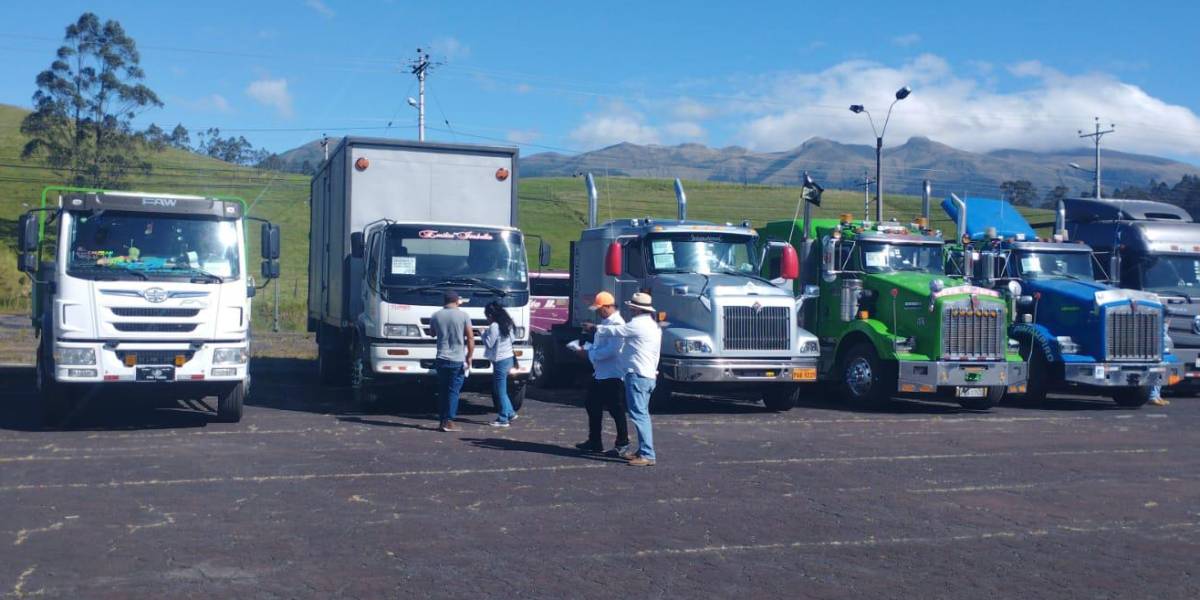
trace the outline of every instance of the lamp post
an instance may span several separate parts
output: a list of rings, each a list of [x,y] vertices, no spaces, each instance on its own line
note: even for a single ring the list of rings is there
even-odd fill
[[[892,110],[897,102],[906,98],[911,94],[912,90],[910,86],[904,86],[895,92],[895,98],[889,107],[882,130],[876,129],[872,117],[863,104],[856,104],[849,107],[850,111],[856,114],[863,113],[867,115],[876,139],[876,174],[875,178],[876,188],[876,222],[883,222],[883,200],[882,189],[881,156],[883,140]]]
[[[1094,179],[1094,196],[1097,200],[1101,199],[1099,176],[1099,171],[1085,168],[1076,163],[1072,162],[1067,165],[1073,169],[1087,173],[1092,175]]]

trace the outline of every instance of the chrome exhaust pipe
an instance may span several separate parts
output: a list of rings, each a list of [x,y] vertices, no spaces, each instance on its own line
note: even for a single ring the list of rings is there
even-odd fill
[[[586,174],[585,181],[588,199],[588,227],[593,228],[597,226],[598,200],[598,195],[593,176],[590,172]]]
[[[1054,234],[1061,234],[1064,241],[1066,240],[1065,222],[1066,210],[1064,201],[1060,198],[1057,203],[1055,214]]]
[[[678,212],[677,219],[681,222],[686,220],[687,216],[687,201],[686,194],[680,179],[675,177],[674,188],[678,206]]]
[[[962,237],[967,234],[966,222],[967,213],[967,209],[964,201],[955,194],[951,192],[950,197],[958,209],[957,228],[957,232],[960,242]]]
[[[923,181],[923,186],[921,215],[924,219],[927,227],[929,222],[931,209],[931,181],[927,179]]]

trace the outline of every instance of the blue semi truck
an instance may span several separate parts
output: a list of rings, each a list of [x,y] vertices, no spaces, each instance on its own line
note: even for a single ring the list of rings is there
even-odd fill
[[[1017,317],[1009,332],[1029,366],[1029,381],[1025,398],[1029,402],[1042,402],[1047,392],[1085,391],[1111,396],[1119,406],[1138,407],[1150,400],[1154,386],[1172,385],[1180,380],[1180,365],[1170,353],[1171,341],[1164,325],[1165,307],[1154,293],[1120,289],[1096,279],[1095,272],[1103,273],[1089,245],[1067,240],[1062,209],[1058,211],[1053,234],[1050,239],[1039,239],[1034,229],[1014,207],[1001,200],[982,198],[958,199],[952,196],[941,203],[946,213],[960,225],[959,265],[980,285],[1004,291]],[[967,218],[959,219],[961,205],[965,205]]]

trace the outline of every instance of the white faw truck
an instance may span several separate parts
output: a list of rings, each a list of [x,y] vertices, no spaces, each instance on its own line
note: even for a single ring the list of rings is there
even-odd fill
[[[18,268],[33,279],[32,325],[40,339],[36,359],[43,420],[48,426],[61,422],[90,390],[150,385],[167,386],[177,397],[217,396],[217,419],[233,423],[240,420],[251,377],[248,373],[251,302],[256,290],[248,281],[243,203],[240,199],[51,187],[43,191],[41,207],[21,215],[18,231]],[[262,222],[263,275],[267,280],[278,276],[279,227]]]
[[[515,322],[516,371],[508,381],[514,409],[522,404],[532,359],[529,332],[529,285],[523,234],[517,228],[517,149],[347,137],[338,144],[312,180],[308,315],[308,329],[316,333],[320,377],[326,385],[350,385],[356,400],[370,408],[386,396],[388,386],[430,382],[434,376],[435,344],[429,318],[442,307],[443,293],[454,290],[462,299],[464,310],[470,314],[477,338],[485,327],[484,306],[495,301],[504,306]],[[477,346],[467,386],[489,388],[491,366]],[[539,246],[539,262],[548,262],[549,246]]]

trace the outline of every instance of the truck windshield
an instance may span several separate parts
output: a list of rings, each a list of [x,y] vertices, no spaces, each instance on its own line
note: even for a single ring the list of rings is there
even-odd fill
[[[514,231],[487,229],[467,229],[454,227],[390,226],[387,231],[381,266],[383,284],[387,286],[426,286],[446,281],[463,280],[486,287],[490,286],[508,290],[525,290],[527,286],[527,270],[522,234]]]
[[[1200,257],[1184,255],[1156,255],[1149,258],[1142,268],[1143,289],[1157,293],[1182,295],[1192,297],[1200,293]]]
[[[136,212],[100,211],[75,214],[67,237],[70,244],[68,274],[85,278],[104,278],[132,276],[142,279],[188,277],[205,277],[217,282],[239,277],[239,253],[240,241],[235,221],[213,217],[169,216]]]
[[[755,274],[756,270],[753,259],[753,238],[745,235],[715,233],[709,234],[678,233],[650,236],[648,240],[651,273],[683,272],[704,274],[725,273],[736,273]]]
[[[1093,281],[1094,277],[1090,253],[1084,252],[1017,252],[1016,257],[1018,266],[1022,277],[1033,279],[1053,279],[1060,278]]]
[[[908,271],[938,274],[944,274],[943,246],[935,244],[897,244],[877,242],[862,242],[862,255],[864,271],[868,273],[881,273],[901,271]]]

